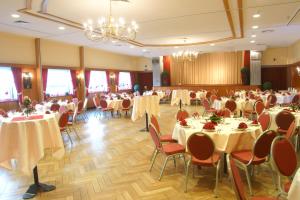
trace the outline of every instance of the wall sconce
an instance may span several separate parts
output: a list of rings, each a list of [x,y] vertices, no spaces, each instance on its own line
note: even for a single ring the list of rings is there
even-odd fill
[[[296,69],[298,76],[300,76],[300,66],[297,66]]]
[[[109,75],[110,81],[110,85],[114,85],[115,83],[115,76],[116,76],[114,72],[110,72]]]
[[[83,78],[83,73],[78,73],[76,77],[76,84],[77,86],[81,86],[81,80],[83,80],[84,76]]]
[[[22,73],[23,81],[23,88],[26,89],[32,89],[32,74],[29,72],[24,72]]]

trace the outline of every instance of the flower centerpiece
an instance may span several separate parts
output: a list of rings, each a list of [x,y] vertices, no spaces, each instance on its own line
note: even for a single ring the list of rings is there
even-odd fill
[[[27,96],[26,95],[23,99],[23,100],[24,111],[23,109],[24,115],[25,113],[28,118],[29,114],[33,112],[34,110],[34,108],[33,108],[31,99]]]
[[[210,118],[209,118],[212,123],[217,124],[221,122],[222,118],[214,113]]]

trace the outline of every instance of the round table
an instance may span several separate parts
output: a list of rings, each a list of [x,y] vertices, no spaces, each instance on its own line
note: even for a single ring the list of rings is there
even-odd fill
[[[50,110],[51,107],[53,103],[51,102],[47,102],[43,104],[37,104],[35,107],[36,110],[38,111],[45,112],[46,110]],[[70,110],[74,111],[76,107],[75,103],[71,102],[70,103],[66,102],[58,101],[60,102],[56,102],[61,106],[64,106],[68,109],[66,110]]]
[[[277,107],[270,108],[268,111],[271,117],[271,124],[269,129],[273,130],[277,130],[278,127],[275,120],[278,113],[284,110],[285,109],[289,109],[289,107],[281,107],[275,106]],[[291,112],[295,117],[295,124],[296,126],[300,126],[300,112],[298,111],[296,112]]]
[[[251,121],[246,121],[248,123],[248,127],[246,130],[242,131],[237,130],[238,124],[243,121],[243,123],[247,119],[239,118],[225,118],[224,123],[216,126],[216,131],[210,132],[203,130],[204,123],[206,122],[205,118],[196,119],[192,118],[188,118],[187,121],[188,125],[190,125],[190,128],[183,127],[177,122],[175,126],[172,134],[172,138],[178,141],[179,144],[186,146],[187,141],[190,136],[194,133],[199,132],[203,132],[209,135],[214,142],[217,151],[221,152],[230,153],[237,150],[245,150],[252,149],[255,140],[262,132],[261,126],[250,126]]]

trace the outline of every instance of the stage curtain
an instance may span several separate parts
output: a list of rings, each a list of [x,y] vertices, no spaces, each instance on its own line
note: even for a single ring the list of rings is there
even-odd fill
[[[86,97],[88,97],[89,93],[88,89],[89,89],[90,76],[90,72],[92,71],[88,70],[85,70],[85,81],[86,93]]]
[[[191,61],[187,60],[183,60],[182,58],[177,59],[172,57],[171,60],[171,85],[182,85],[205,84],[241,84],[241,75],[240,71],[242,67],[243,63],[243,52],[238,51],[236,52],[229,52],[211,53],[207,53],[199,55],[197,59]]]
[[[15,85],[17,92],[18,99],[19,103],[22,103],[23,98],[22,95],[22,69],[20,68],[14,67],[10,68],[12,69],[13,76]]]
[[[76,70],[70,70],[71,77],[72,81],[73,89],[73,97],[76,98],[77,98],[77,81]]]

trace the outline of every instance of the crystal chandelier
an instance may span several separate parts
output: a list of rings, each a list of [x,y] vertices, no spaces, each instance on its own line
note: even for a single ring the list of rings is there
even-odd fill
[[[136,38],[136,34],[138,30],[138,24],[134,21],[133,21],[129,24],[126,23],[123,17],[120,17],[118,20],[113,17],[112,16],[112,0],[109,0],[109,5],[110,9],[109,11],[109,15],[107,18],[103,17],[101,18],[96,22],[94,22],[90,19],[83,23],[84,31],[87,38],[93,41],[113,41],[117,40],[122,41],[128,41],[133,40]]]
[[[197,58],[199,53],[200,52],[189,50],[183,50],[172,54],[175,59],[179,59],[182,58],[184,60],[192,61],[192,60]]]

